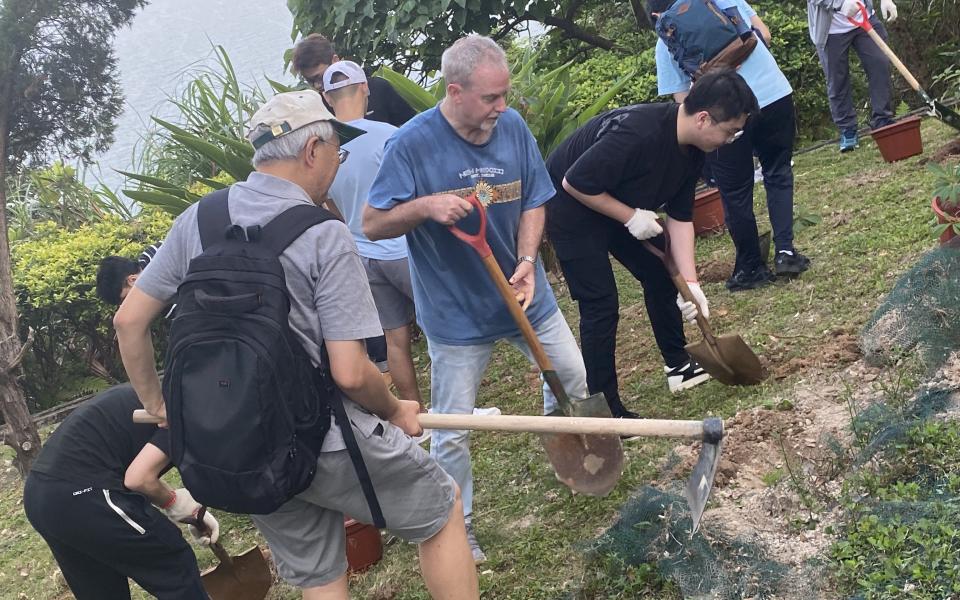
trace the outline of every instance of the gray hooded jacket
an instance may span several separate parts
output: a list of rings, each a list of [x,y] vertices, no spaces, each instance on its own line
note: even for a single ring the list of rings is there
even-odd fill
[[[834,15],[841,7],[844,0],[807,0],[807,6],[809,33],[812,41],[819,51],[826,45],[832,20]],[[869,14],[873,14],[874,10],[872,0],[864,0]]]

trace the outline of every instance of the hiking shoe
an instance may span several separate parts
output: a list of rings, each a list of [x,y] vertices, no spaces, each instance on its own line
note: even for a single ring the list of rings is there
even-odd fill
[[[859,137],[856,128],[852,129],[844,130],[841,134],[839,145],[839,151],[843,153],[851,151],[859,147]]]
[[[712,378],[697,362],[691,359],[686,363],[681,366],[671,368],[667,366],[664,367],[667,379],[669,390],[674,393],[694,387]]]
[[[791,251],[782,250],[777,252],[774,265],[777,276],[795,277],[810,268],[810,260],[806,257],[795,250]]]
[[[471,521],[466,521],[465,524],[468,544],[470,548],[475,564],[480,564],[486,561],[487,559],[477,540],[473,530],[472,523]]]
[[[725,285],[730,292],[754,289],[771,283],[776,278],[766,265],[762,263],[751,270],[740,270],[735,272],[727,281]]]

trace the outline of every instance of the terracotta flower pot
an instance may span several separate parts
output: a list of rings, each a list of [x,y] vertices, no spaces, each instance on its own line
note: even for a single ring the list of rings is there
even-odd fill
[[[939,237],[939,241],[941,245],[947,245],[956,235],[952,224],[956,223],[960,223],[960,206],[951,209],[941,206],[940,197],[938,196],[933,198],[931,203],[931,207],[937,218],[938,223],[943,224],[950,224]]]
[[[364,571],[381,560],[383,552],[381,535],[378,529],[370,525],[359,522],[349,517],[345,517],[346,543],[346,553],[350,572],[358,573]]]
[[[724,212],[720,193],[717,188],[708,188],[697,193],[694,200],[693,219],[695,234],[699,236],[709,235],[721,232],[724,228]]]
[[[886,162],[895,162],[913,156],[921,154],[923,150],[920,128],[921,118],[917,115],[889,125],[873,130],[871,135],[877,144],[882,156]]]

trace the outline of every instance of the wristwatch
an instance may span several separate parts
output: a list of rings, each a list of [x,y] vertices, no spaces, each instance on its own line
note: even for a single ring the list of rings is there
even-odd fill
[[[525,261],[535,265],[536,263],[536,257],[530,256],[519,256],[517,261],[517,265],[521,264],[520,263]]]

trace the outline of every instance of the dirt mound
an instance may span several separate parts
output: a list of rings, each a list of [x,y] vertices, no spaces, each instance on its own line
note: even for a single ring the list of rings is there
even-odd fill
[[[761,361],[774,379],[782,379],[797,373],[813,370],[834,370],[854,362],[860,358],[862,354],[860,343],[856,334],[840,329],[836,329],[828,332],[822,345],[818,347],[816,354],[805,356],[787,356],[789,349],[788,344],[781,344],[761,357]],[[772,340],[779,341],[787,338],[768,334]]]
[[[724,282],[732,275],[733,269],[733,262],[722,260],[707,260],[697,265],[698,277],[702,283],[720,283]]]

